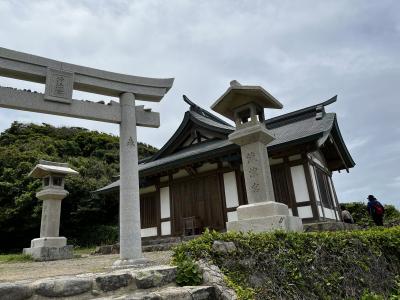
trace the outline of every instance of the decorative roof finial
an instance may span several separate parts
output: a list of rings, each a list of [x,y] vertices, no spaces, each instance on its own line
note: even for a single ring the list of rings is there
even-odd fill
[[[230,82],[230,86],[232,87],[235,87],[242,86],[237,80],[233,80]]]

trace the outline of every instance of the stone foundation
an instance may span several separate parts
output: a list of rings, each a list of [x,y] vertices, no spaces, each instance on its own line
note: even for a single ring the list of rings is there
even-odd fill
[[[41,261],[47,261],[56,260],[69,259],[73,258],[73,245],[67,245],[67,239],[64,237],[46,237],[44,238],[38,238],[31,240],[31,248],[24,248],[23,251],[24,254],[27,254],[32,256],[34,260]]]
[[[321,222],[317,223],[313,223],[305,224],[303,225],[305,233],[306,232],[329,231],[350,230],[357,230],[361,228],[358,225],[341,222]]]
[[[47,261],[58,260],[69,259],[73,258],[73,246],[71,245],[65,245],[67,246],[59,247],[44,247],[24,248],[22,253],[27,254],[32,256],[34,260],[39,261]]]

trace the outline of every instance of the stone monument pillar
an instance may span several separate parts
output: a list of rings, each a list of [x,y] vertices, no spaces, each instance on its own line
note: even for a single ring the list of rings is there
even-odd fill
[[[229,140],[241,146],[241,154],[246,187],[247,198],[249,204],[240,206],[237,209],[238,221],[227,222],[227,229],[234,231],[241,231],[245,232],[249,231],[260,232],[280,229],[290,231],[302,231],[302,222],[300,218],[289,215],[289,211],[287,205],[275,201],[267,148],[267,144],[275,139],[266,128],[265,123],[264,108],[283,108],[282,104],[260,86],[242,86],[236,81],[232,81],[231,86],[212,106],[213,110],[235,121],[236,126],[236,130],[229,135]]]
[[[72,245],[67,245],[67,238],[59,236],[60,217],[61,209],[61,201],[69,194],[64,188],[65,175],[79,173],[68,167],[67,163],[58,163],[41,160],[34,168],[29,175],[36,178],[42,178],[43,186],[42,190],[37,193],[36,197],[43,201],[41,222],[40,237],[32,240],[30,248],[24,248],[23,253],[31,255],[35,260],[42,261],[68,259],[73,257]]]

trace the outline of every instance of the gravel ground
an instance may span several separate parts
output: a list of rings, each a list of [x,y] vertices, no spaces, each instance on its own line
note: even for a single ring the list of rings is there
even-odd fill
[[[111,265],[118,259],[119,255],[101,255],[97,256],[85,255],[80,258],[76,258],[68,260],[64,260],[44,262],[29,262],[7,263],[0,263],[0,282],[15,281],[19,280],[36,279],[55,276],[68,275],[74,275],[87,273],[104,272],[111,270]],[[144,256],[151,260],[152,264],[157,265],[166,265],[170,264],[172,252],[170,251],[162,251],[158,252],[145,252]]]

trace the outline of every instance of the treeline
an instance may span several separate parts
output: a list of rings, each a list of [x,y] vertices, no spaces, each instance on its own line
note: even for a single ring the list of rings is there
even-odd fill
[[[110,238],[109,227],[118,225],[118,198],[116,194],[96,199],[91,192],[112,182],[119,173],[119,137],[75,127],[56,127],[46,124],[39,125],[14,122],[9,129],[0,134],[0,252],[19,250],[24,247],[30,247],[30,239],[38,237],[40,229],[40,224],[42,203],[34,196],[41,185],[41,181],[27,176],[40,159],[61,162],[68,162],[71,167],[79,171],[79,175],[67,177],[66,188],[70,193],[62,202],[62,210],[60,234],[67,237],[72,243],[86,245],[85,237],[98,238],[98,241],[90,241],[89,244]],[[149,157],[158,150],[148,144],[138,143],[139,158]]]

